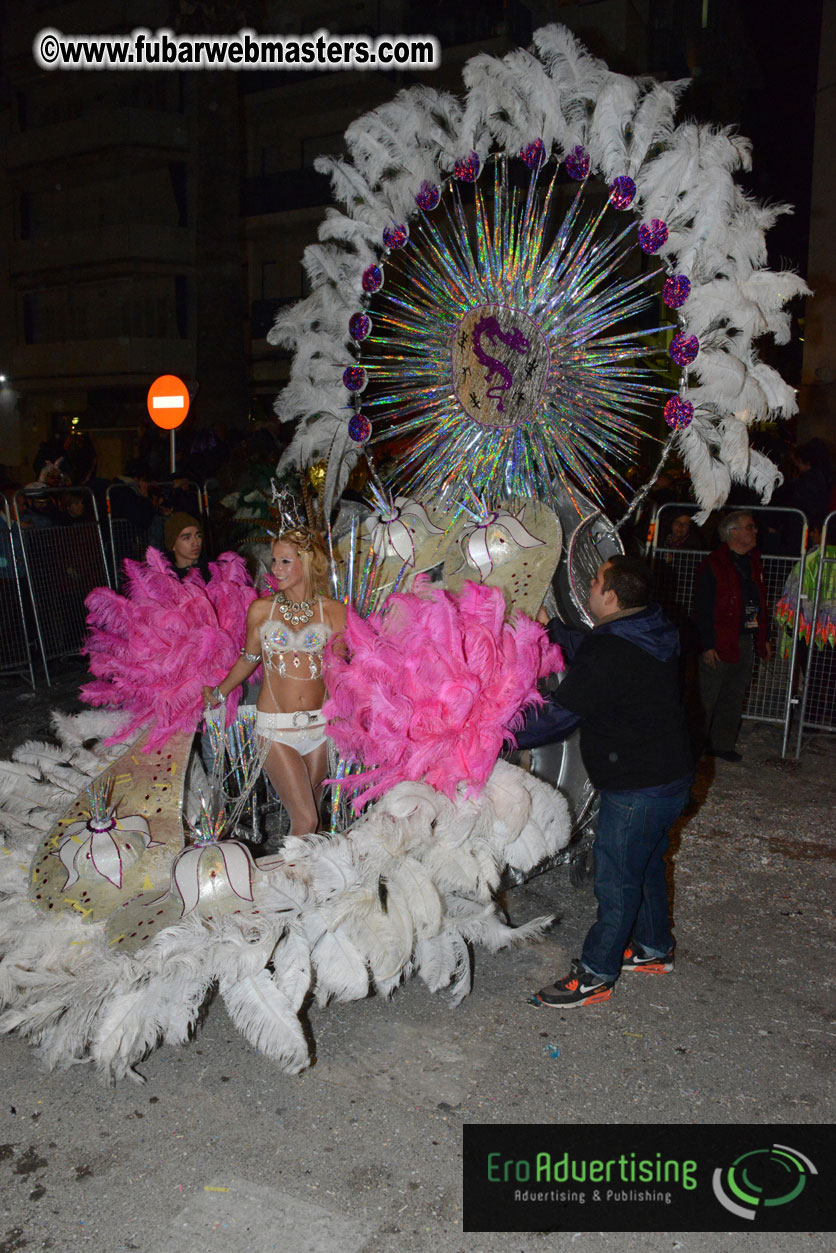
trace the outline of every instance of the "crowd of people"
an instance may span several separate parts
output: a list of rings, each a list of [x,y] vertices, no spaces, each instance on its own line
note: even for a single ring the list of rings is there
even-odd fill
[[[137,455],[128,459],[116,476],[102,477],[95,443],[88,432],[64,425],[40,445],[33,462],[33,479],[21,484],[8,469],[0,466],[0,488],[8,502],[11,517],[17,516],[23,529],[70,525],[93,520],[96,509],[100,522],[108,515],[126,521],[145,534],[154,546],[163,549],[165,519],[178,510],[199,513],[198,488],[206,488],[217,497],[240,486],[254,463],[274,467],[282,450],[276,424],[263,424],[238,431],[218,426],[181,435],[176,447],[176,469],[171,472],[168,434],[147,421],[139,434]]]

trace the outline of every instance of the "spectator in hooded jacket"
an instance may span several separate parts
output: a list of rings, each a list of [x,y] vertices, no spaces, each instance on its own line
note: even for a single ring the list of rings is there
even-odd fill
[[[597,918],[568,974],[531,998],[536,1005],[563,1010],[608,999],[622,971],[661,975],[673,971],[673,950],[664,859],[670,829],[688,801],[695,768],[680,695],[678,631],[650,598],[650,573],[642,561],[618,555],[599,567],[589,593],[588,610],[597,623],[591,632],[573,631],[556,618],[548,623],[549,638],[562,647],[569,669],[547,704],[531,715],[515,739],[521,749],[561,739],[580,726],[580,751],[591,782],[600,791],[601,801],[594,851],[594,890],[598,905]]]

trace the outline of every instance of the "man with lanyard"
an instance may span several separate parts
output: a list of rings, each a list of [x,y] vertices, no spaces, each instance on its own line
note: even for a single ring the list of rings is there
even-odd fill
[[[766,598],[762,563],[756,550],[757,527],[751,513],[736,511],[724,517],[717,528],[722,545],[707,557],[697,571],[695,594],[695,617],[700,640],[699,680],[709,755],[731,762],[740,762],[743,756],[735,748],[747,689],[752,675],[755,652],[765,660],[772,656],[772,647],[767,638]]]
[[[642,562],[618,555],[599,567],[589,593],[588,610],[597,623],[591,632],[574,631],[556,618],[548,623],[549,638],[561,646],[568,668],[556,692],[544,707],[532,714],[516,737],[519,748],[528,748],[566,737],[579,725],[581,754],[591,782],[600,792],[601,802],[594,850],[597,917],[569,974],[532,996],[533,1005],[565,1009],[609,999],[621,971],[663,974],[673,970],[673,950],[664,859],[670,829],[689,799],[694,766],[679,689],[679,633],[650,599],[650,574]]]

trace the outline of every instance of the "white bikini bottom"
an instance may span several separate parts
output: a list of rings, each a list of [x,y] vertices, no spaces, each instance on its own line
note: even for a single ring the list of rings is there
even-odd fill
[[[263,739],[293,747],[301,756],[307,756],[326,741],[325,729],[326,723],[321,709],[306,711],[296,711],[292,713],[273,713],[256,711],[256,733]]]

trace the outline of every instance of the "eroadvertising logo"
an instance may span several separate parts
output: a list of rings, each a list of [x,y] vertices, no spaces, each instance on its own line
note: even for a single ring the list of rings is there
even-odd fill
[[[770,1207],[786,1205],[798,1198],[805,1187],[808,1174],[817,1176],[818,1172],[811,1160],[798,1150],[775,1142],[770,1148],[752,1150],[739,1155],[727,1169],[715,1168],[712,1180],[714,1194],[723,1206],[732,1213],[750,1221],[754,1219],[759,1206]]]
[[[834,1227],[834,1137],[832,1128],[821,1125],[608,1125],[569,1126],[551,1125],[466,1125],[463,1130],[464,1230],[469,1231],[725,1231],[730,1230],[827,1231]]]

